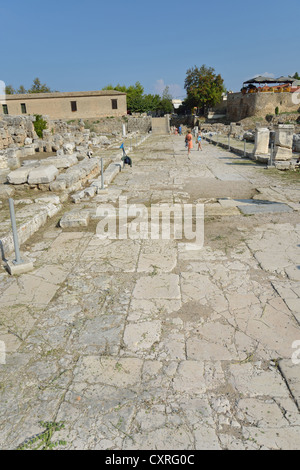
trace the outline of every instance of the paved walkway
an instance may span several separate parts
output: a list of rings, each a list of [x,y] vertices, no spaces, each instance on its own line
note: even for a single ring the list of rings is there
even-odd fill
[[[300,329],[300,249],[299,182],[286,182],[284,178],[204,142],[202,152],[193,151],[189,160],[181,137],[152,136],[133,155],[133,168],[126,167],[116,178],[108,193],[76,205],[76,209],[90,210],[92,215],[90,226],[65,230],[57,227],[58,216],[21,248],[34,263],[34,271],[15,278],[0,270],[0,339],[2,346],[0,369],[0,445],[2,449],[14,449],[46,429],[58,421],[65,427],[55,432],[51,441],[63,440],[58,449],[186,449],[298,449],[300,441]],[[203,249],[193,250],[183,240],[100,240],[96,235],[96,208],[105,201],[117,206],[119,195],[127,196],[129,204],[182,203],[205,203],[205,241]],[[267,205],[267,201],[281,204],[279,212]],[[255,209],[247,214],[241,212],[241,206]],[[254,204],[255,199],[266,204]]]

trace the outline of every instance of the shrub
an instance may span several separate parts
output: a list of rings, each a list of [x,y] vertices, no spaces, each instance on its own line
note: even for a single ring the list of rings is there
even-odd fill
[[[35,119],[36,118],[33,124],[34,124],[35,131],[40,139],[41,138],[43,137],[43,130],[47,128],[47,122],[43,119],[41,115],[35,115]]]
[[[279,113],[279,109],[278,105],[275,109],[275,115],[278,115]]]

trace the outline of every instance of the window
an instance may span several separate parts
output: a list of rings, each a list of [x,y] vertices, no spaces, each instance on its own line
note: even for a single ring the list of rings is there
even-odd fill
[[[22,114],[26,114],[27,113],[26,108],[26,104],[25,103],[21,103],[21,110]]]
[[[117,99],[113,99],[111,100],[112,102],[112,109],[118,109],[118,104]]]
[[[3,113],[4,114],[8,114],[8,106],[5,104],[2,105]]]
[[[72,112],[76,112],[77,110],[77,102],[75,101],[71,101],[71,108]]]

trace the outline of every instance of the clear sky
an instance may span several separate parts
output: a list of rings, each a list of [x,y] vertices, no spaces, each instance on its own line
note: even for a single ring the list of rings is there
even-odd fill
[[[140,80],[146,93],[158,93],[168,84],[174,98],[184,97],[184,80],[188,68],[204,64],[212,67],[223,76],[227,90],[240,91],[243,81],[259,74],[278,76],[300,72],[300,43],[299,32],[300,4],[299,0],[280,1],[276,0],[252,0],[242,2],[238,0],[191,0],[187,2],[176,0],[113,0],[50,0],[7,0],[0,3],[0,42],[2,50],[0,64],[1,68],[0,79],[16,88],[22,84],[27,88],[31,87],[34,78],[38,77],[52,89],[60,91],[77,91],[98,90],[109,84],[123,84],[129,86]]]

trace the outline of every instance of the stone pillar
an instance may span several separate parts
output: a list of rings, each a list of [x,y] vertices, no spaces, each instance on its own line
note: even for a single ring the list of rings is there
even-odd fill
[[[270,132],[268,128],[264,128],[256,127],[255,133],[255,137],[254,156],[257,157],[268,157],[269,155],[269,148]]]
[[[275,161],[284,161],[292,159],[292,147],[293,143],[294,125],[279,124],[276,128],[275,139],[275,152],[274,157]]]

